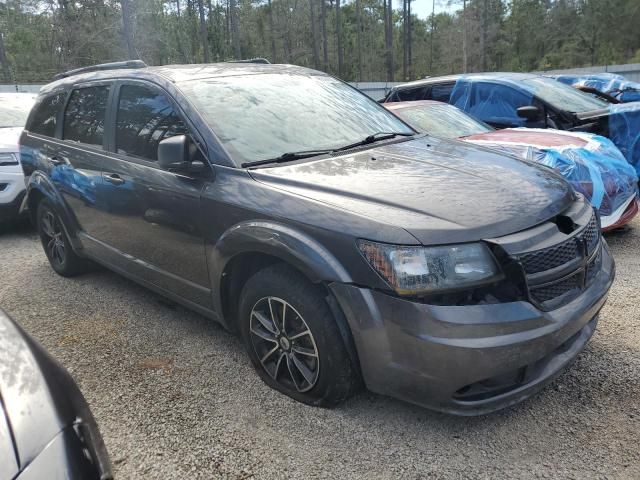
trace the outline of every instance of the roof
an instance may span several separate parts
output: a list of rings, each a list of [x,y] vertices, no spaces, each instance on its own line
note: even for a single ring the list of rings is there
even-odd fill
[[[420,100],[416,101],[412,101],[390,102],[384,103],[383,106],[390,110],[399,110],[407,108],[422,107],[433,107],[440,106],[449,105],[442,102],[431,100]]]
[[[506,83],[515,82],[530,78],[539,77],[540,75],[528,73],[508,72],[488,72],[484,73],[479,73],[459,74],[435,77],[430,77],[395,86],[392,90],[402,89],[450,82],[455,82],[461,79],[464,79],[472,81],[482,80],[504,82]]]
[[[236,63],[230,62],[226,63],[153,66],[144,68],[120,69],[94,71],[68,76],[52,82],[42,87],[41,92],[48,92],[71,84],[97,80],[102,80],[122,78],[143,79],[153,80],[159,76],[173,83],[210,78],[247,75],[266,74],[319,75],[327,74],[311,69],[292,65],[282,64]]]

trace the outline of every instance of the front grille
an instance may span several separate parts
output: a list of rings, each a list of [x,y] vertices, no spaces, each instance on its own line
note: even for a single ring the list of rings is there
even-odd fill
[[[573,233],[571,237],[560,243],[544,249],[517,254],[516,258],[522,266],[526,276],[531,301],[543,309],[548,310],[559,306],[560,301],[565,303],[576,297],[591,284],[601,267],[600,228],[594,212],[589,221],[580,231]]]
[[[575,274],[566,279],[547,285],[536,288],[530,288],[530,294],[538,303],[543,304],[549,301],[571,292],[576,296],[579,294],[580,288],[580,274]]]

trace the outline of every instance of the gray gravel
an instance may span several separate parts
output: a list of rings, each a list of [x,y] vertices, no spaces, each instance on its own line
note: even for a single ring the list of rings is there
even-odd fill
[[[456,418],[364,392],[333,411],[301,405],[267,388],[253,372],[238,340],[211,322],[171,303],[115,274],[103,270],[74,279],[60,278],[50,268],[35,235],[27,230],[0,233],[0,304],[69,369],[82,389],[98,421],[119,479],[274,478],[364,478],[368,479],[425,478],[640,478],[640,220],[630,229],[608,236],[618,266],[618,276],[594,338],[572,367],[552,385],[533,398],[505,411],[479,418]]]

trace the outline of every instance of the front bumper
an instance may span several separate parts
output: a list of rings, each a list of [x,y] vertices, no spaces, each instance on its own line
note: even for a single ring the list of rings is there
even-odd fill
[[[0,221],[8,220],[18,217],[22,200],[25,194],[25,183],[24,176],[21,172],[5,171],[3,166],[0,170]]]
[[[436,306],[406,300],[373,290],[337,283],[331,285],[331,289],[346,316],[354,339],[365,384],[371,391],[391,396],[432,409],[463,415],[475,415],[487,413],[521,401],[540,389],[562,371],[584,347],[595,329],[598,313],[604,304],[615,273],[613,260],[606,246],[603,251],[602,268],[588,288],[572,301],[552,311],[544,312],[525,301],[507,303],[464,306]]]

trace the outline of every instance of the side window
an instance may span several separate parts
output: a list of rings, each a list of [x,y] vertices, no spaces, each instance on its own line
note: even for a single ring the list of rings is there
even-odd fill
[[[471,97],[469,100],[467,112],[471,115],[484,121],[493,124],[503,126],[511,126],[524,124],[524,119],[518,116],[517,109],[524,106],[532,105],[533,101],[532,97],[508,85],[481,82],[475,84],[471,90]]]
[[[157,161],[158,142],[176,135],[188,134],[188,129],[173,108],[167,97],[163,94],[149,87],[137,85],[123,85],[120,90],[116,122],[116,151],[121,154],[136,156],[151,161]]]
[[[109,87],[105,86],[90,87],[80,88],[73,91],[70,98],[64,115],[63,132],[63,139],[77,141],[89,145],[102,146],[103,142],[106,107],[109,91]]]
[[[432,86],[429,99],[440,102],[449,103],[449,102],[455,83],[450,83],[446,84],[438,84]]]
[[[27,125],[26,129],[31,132],[51,137],[55,136],[57,121],[57,116],[66,96],[66,93],[59,93],[41,99],[34,108]]]
[[[425,99],[427,87],[420,87],[416,88],[402,90],[397,90],[397,101],[412,101],[421,100]]]

